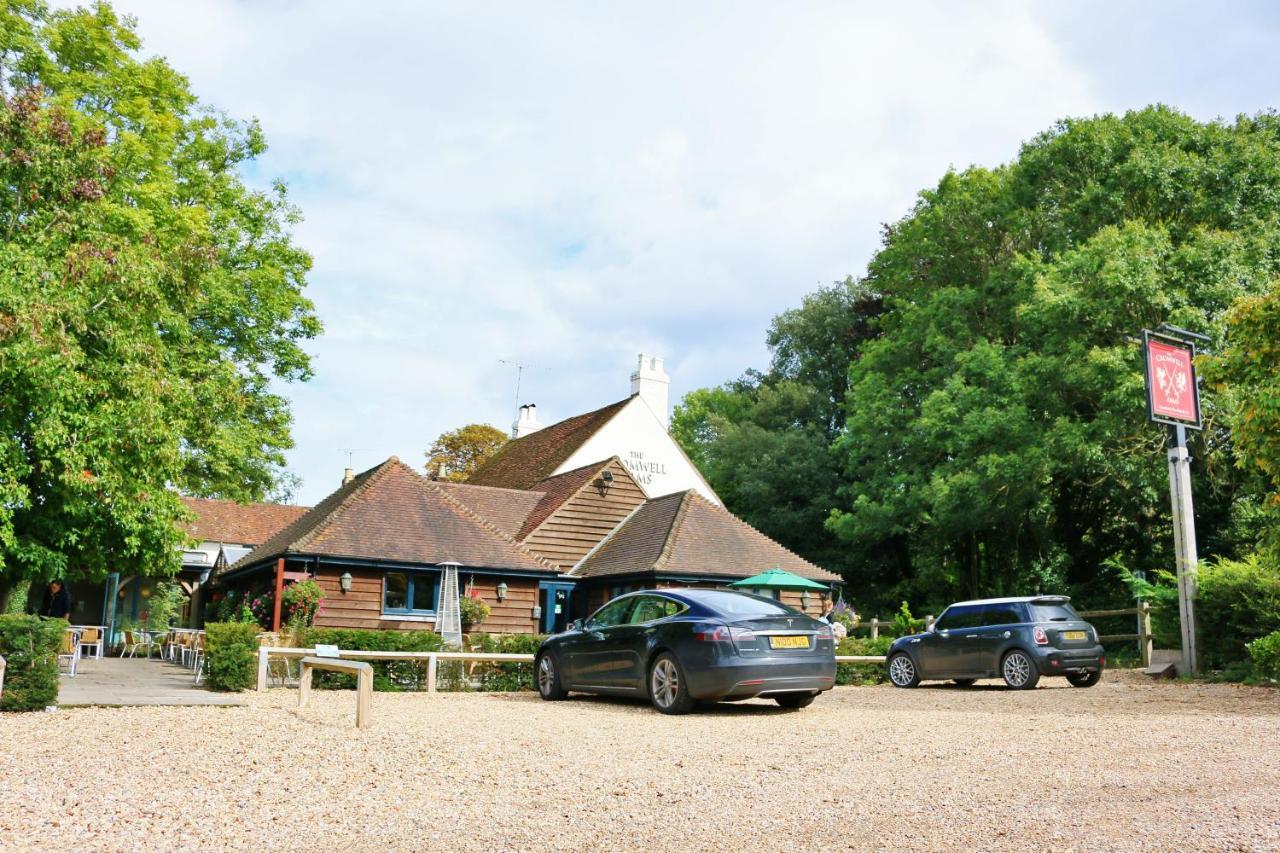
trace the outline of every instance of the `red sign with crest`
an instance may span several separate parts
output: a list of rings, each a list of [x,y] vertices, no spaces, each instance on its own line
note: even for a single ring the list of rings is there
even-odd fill
[[[1177,339],[1167,338],[1146,331],[1143,338],[1150,420],[1178,424],[1198,429],[1201,425],[1198,391],[1193,359],[1195,355],[1194,345]]]

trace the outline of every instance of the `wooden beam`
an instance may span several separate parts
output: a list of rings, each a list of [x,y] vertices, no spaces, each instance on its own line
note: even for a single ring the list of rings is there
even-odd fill
[[[282,602],[285,574],[285,559],[281,556],[276,562],[274,604],[272,626],[272,631],[276,632],[280,631]]]

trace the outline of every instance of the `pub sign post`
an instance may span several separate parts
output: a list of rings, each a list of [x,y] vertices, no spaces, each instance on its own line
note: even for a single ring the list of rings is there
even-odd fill
[[[1186,429],[1202,429],[1199,394],[1194,365],[1196,350],[1193,339],[1208,340],[1204,336],[1165,326],[1165,332],[1144,331],[1142,340],[1149,421],[1169,425],[1172,441],[1168,455],[1182,649],[1182,674],[1195,674],[1198,668],[1197,639],[1194,606],[1198,560],[1190,475],[1190,461],[1186,444]]]

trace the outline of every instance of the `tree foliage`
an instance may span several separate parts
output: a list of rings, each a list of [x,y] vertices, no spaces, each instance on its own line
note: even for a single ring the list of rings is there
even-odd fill
[[[677,435],[730,507],[812,559],[838,543],[853,597],[880,607],[905,598],[935,606],[957,596],[1066,590],[1100,603],[1128,595],[1112,564],[1148,570],[1172,564],[1164,430],[1146,422],[1138,333],[1166,321],[1229,342],[1219,383],[1203,395],[1208,428],[1191,442],[1201,553],[1233,557],[1252,547],[1261,530],[1259,477],[1237,465],[1241,453],[1270,477],[1279,469],[1276,331],[1277,310],[1268,287],[1280,262],[1280,118],[1270,115],[1201,124],[1171,109],[1156,107],[1121,115],[1065,121],[1025,145],[1014,163],[949,173],[920,197],[908,217],[886,227],[881,247],[856,288],[876,305],[874,320],[849,332],[828,324],[820,297],[779,318],[769,339],[776,355],[769,373],[689,395],[677,415]],[[770,527],[770,511],[751,501],[765,489],[737,490],[752,480],[803,488],[833,511],[820,531],[815,510]],[[811,406],[794,405],[792,421],[762,419],[762,386],[775,398],[782,381],[795,381],[812,392]],[[816,343],[799,348],[775,337],[780,328],[812,331]],[[812,436],[809,454],[772,448],[802,435]],[[844,381],[848,392],[825,411],[817,400]],[[832,438],[824,464],[817,435]]]
[[[455,482],[465,482],[477,468],[499,450],[509,439],[507,434],[488,424],[469,424],[439,435],[426,453],[426,470],[431,475]]]
[[[302,290],[311,259],[289,237],[297,216],[279,183],[268,193],[247,188],[238,170],[266,149],[257,123],[237,121],[200,105],[184,78],[161,59],[141,59],[138,35],[106,5],[52,13],[40,2],[8,2],[0,13],[0,380],[0,588],[20,577],[59,575],[96,577],[110,570],[176,571],[177,520],[184,514],[175,492],[256,500],[269,490],[291,442],[288,403],[269,388],[272,380],[305,380],[311,369],[300,342],[317,334],[320,326]]]

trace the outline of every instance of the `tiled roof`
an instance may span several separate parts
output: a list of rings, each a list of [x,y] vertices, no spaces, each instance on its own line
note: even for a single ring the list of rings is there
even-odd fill
[[[182,497],[182,502],[196,517],[182,526],[193,538],[202,541],[255,545],[262,543],[307,512],[309,508],[304,506],[260,503],[242,504],[227,500]]]
[[[614,460],[612,458],[584,466],[541,481],[536,487],[543,496],[534,509],[526,519],[516,538],[521,541],[525,540],[530,534],[583,486],[590,482],[606,467]]]
[[[649,500],[640,507],[573,571],[574,575],[585,577],[651,572],[676,575],[705,575],[740,578],[750,576],[775,567],[818,581],[840,581],[839,576],[805,560],[737,518],[724,508],[713,504],[691,489]]]
[[[435,485],[449,495],[466,506],[477,515],[489,521],[505,534],[515,539],[521,539],[520,532],[528,519],[545,496],[544,492],[500,488],[442,481],[435,481]]]
[[[542,481],[554,474],[555,470],[634,398],[630,397],[600,409],[570,418],[509,442],[481,466],[468,480],[469,484],[519,489],[534,489]]]
[[[550,572],[556,567],[527,551],[496,525],[485,520],[456,498],[392,456],[385,462],[355,477],[303,516],[229,568],[232,572],[275,557],[293,554],[329,556],[431,565],[453,560],[465,566]]]

